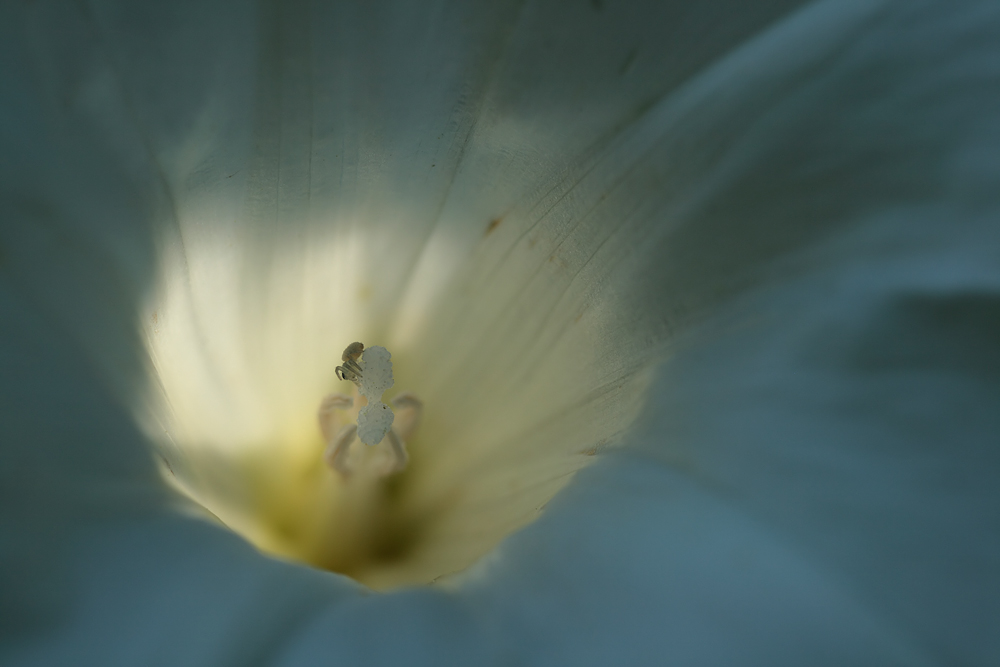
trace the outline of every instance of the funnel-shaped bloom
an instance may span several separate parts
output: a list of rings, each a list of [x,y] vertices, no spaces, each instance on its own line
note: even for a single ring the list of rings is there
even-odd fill
[[[1000,365],[1000,11],[991,2],[538,2],[428,3],[200,2],[11,2],[0,7],[0,429],[0,656],[5,664],[697,664],[990,664],[1000,658],[1000,496],[997,492]],[[329,436],[359,418],[361,400],[321,401],[351,385],[335,370],[352,340],[392,350],[391,429],[407,434],[408,468],[385,477],[382,447],[345,447],[345,476],[323,464]]]

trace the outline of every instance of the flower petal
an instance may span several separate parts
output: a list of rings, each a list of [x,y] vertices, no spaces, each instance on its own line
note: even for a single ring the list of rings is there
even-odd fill
[[[935,664],[995,662],[1000,650],[989,621],[998,615],[996,400],[997,285],[997,49],[1000,18],[991,3],[817,3],[665,97],[650,131],[667,128],[644,160],[623,165],[607,203],[627,220],[631,201],[662,223],[639,255],[658,260],[620,278],[627,312],[649,314],[614,331],[670,332],[673,349],[643,419],[622,453],[606,456],[556,499],[541,520],[507,541],[495,555],[449,586],[365,597],[345,579],[267,560],[220,529],[156,510],[164,497],[138,455],[140,439],[117,402],[140,373],[139,344],[126,323],[137,294],[101,299],[106,284],[141,291],[151,278],[140,259],[152,255],[145,231],[115,247],[112,207],[139,200],[137,220],[158,219],[166,210],[153,174],[108,167],[110,147],[132,156],[144,142],[88,142],[104,166],[87,175],[84,149],[50,151],[26,101],[16,118],[40,153],[19,181],[11,157],[3,162],[8,192],[39,191],[38,200],[59,203],[58,185],[80,195],[81,212],[5,218],[2,310],[4,422],[14,424],[4,453],[3,572],[18,575],[0,605],[17,639],[3,638],[9,662],[244,664],[251,659],[295,666],[342,656],[344,662],[646,664]],[[50,236],[31,246],[35,225],[5,220],[55,220],[82,241],[60,245]],[[44,491],[70,490],[29,513],[19,499],[35,485]],[[54,284],[65,285],[75,303],[112,316],[72,317]],[[52,416],[47,392],[59,392],[58,414],[73,416],[85,440]],[[8,73],[4,99],[37,100],[18,80]],[[71,124],[53,143],[105,136]],[[703,42],[730,47],[746,36],[719,29]],[[667,175],[687,175],[670,197],[660,197]],[[111,499],[79,509],[68,500],[94,498],[107,488]],[[103,263],[111,268],[111,278],[82,281]],[[720,55],[714,50],[683,78]],[[5,127],[4,146],[19,141]]]

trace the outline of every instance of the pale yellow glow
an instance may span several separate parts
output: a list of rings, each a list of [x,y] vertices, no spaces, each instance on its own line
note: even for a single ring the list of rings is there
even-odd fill
[[[640,373],[598,390],[598,358],[609,343],[601,337],[603,318],[615,316],[596,307],[561,314],[547,326],[559,326],[559,336],[544,351],[508,332],[491,332],[489,303],[455,329],[441,328],[431,307],[450,285],[455,262],[441,264],[446,278],[432,275],[433,261],[423,263],[421,284],[404,294],[395,314],[371,312],[379,291],[395,287],[358,279],[377,272],[361,263],[385,240],[365,237],[359,224],[288,247],[269,247],[265,256],[251,255],[238,237],[189,234],[184,244],[164,244],[161,281],[146,310],[146,341],[157,379],[153,400],[142,421],[159,446],[167,476],[181,489],[225,523],[268,552],[347,573],[376,588],[427,582],[464,568],[489,551],[503,536],[537,516],[543,506],[600,447],[613,441],[638,412],[647,377]],[[385,397],[412,390],[425,402],[424,420],[410,444],[410,469],[390,479],[378,477],[380,450],[355,443],[350,466],[358,472],[347,480],[325,467],[316,410],[325,393],[352,391],[334,372],[346,343],[357,340],[391,349],[396,384]],[[427,256],[448,252],[442,241]],[[389,333],[381,333],[376,322],[387,322]]]

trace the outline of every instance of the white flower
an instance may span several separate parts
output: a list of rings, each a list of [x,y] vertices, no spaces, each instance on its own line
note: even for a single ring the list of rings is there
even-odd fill
[[[2,217],[0,221],[0,577],[0,656],[5,664],[763,664],[993,664],[1000,656],[997,455],[1000,241],[999,11],[989,2],[839,2],[790,7],[677,3],[258,3],[8,3],[0,9]],[[391,348],[396,388],[418,390],[427,407],[409,471],[395,483],[339,498],[333,482],[289,483],[316,463],[315,410],[346,344],[357,339]],[[228,524],[271,551],[332,564],[379,588],[445,576],[439,583],[375,595],[348,577],[265,557],[231,531],[203,519],[164,482],[159,468]],[[323,526],[353,537],[344,550]]]

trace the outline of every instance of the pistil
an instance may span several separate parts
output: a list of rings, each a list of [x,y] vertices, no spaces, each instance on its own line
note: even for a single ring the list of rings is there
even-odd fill
[[[329,466],[346,478],[353,472],[348,462],[349,448],[357,438],[371,447],[386,441],[392,455],[393,464],[384,470],[382,474],[394,474],[406,468],[409,458],[405,444],[415,430],[423,403],[410,393],[399,394],[392,402],[395,408],[412,412],[404,422],[406,429],[393,429],[395,415],[392,409],[381,400],[384,393],[393,386],[391,355],[385,347],[375,346],[365,349],[363,343],[355,342],[348,346],[342,355],[343,365],[336,368],[337,378],[354,383],[361,404],[356,423],[346,424],[337,431],[334,424],[338,412],[351,410],[356,402],[353,397],[337,393],[327,395],[321,403],[318,414],[320,429],[328,445],[323,458]]]

